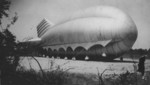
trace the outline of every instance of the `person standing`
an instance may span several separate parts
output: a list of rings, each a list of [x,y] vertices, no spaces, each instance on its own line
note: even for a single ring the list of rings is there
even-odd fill
[[[123,57],[121,55],[120,60],[121,61],[123,61]]]
[[[143,76],[144,76],[145,68],[145,64],[146,56],[148,55],[143,55],[140,59],[139,57],[138,69],[138,73],[139,71],[142,75]]]

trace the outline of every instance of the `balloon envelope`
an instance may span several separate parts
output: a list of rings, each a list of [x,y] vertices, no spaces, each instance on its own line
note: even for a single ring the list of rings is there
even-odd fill
[[[95,7],[92,7],[75,13],[67,20],[58,24],[52,25],[48,26],[50,25],[39,26],[38,24],[38,28],[41,31],[37,33],[41,33],[40,37],[41,39],[40,46],[46,47],[47,46],[52,46],[67,45],[73,48],[74,44],[78,44],[78,46],[81,46],[82,43],[96,43],[102,45],[102,47],[97,47],[94,51],[90,51],[90,52],[94,52],[94,55],[105,53],[106,53],[106,57],[108,55],[117,54],[121,54],[127,51],[132,47],[136,40],[137,36],[137,29],[135,24],[131,18],[131,17],[117,8],[106,6],[99,6]],[[41,30],[46,30],[44,29],[48,30],[46,32]],[[40,28],[40,27],[44,27],[45,28]],[[104,44],[100,44],[103,43],[104,41]],[[49,29],[49,30],[46,29],[50,28]]]

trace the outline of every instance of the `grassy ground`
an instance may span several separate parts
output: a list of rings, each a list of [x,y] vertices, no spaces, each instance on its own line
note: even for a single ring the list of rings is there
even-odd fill
[[[134,66],[133,65],[135,64],[136,66],[135,67],[137,67],[138,61],[138,59],[134,59],[135,63],[132,61],[134,60],[130,59],[124,58],[124,60],[122,63],[119,59],[112,62],[95,61],[86,61],[70,60],[58,59],[44,58],[40,58],[36,57],[36,58],[39,62],[42,68],[43,69],[47,71],[54,69],[55,69],[59,66],[63,69],[69,69],[69,72],[76,73],[83,73],[83,74],[85,73],[90,74],[88,73],[97,74],[97,67],[100,73],[104,70],[110,68],[112,69],[107,71],[103,74],[118,74],[126,72],[128,70],[130,72],[134,72],[135,70]],[[31,68],[37,71],[40,70],[40,69],[36,61],[32,58],[28,57],[24,57],[20,62],[21,66],[25,67],[27,69],[31,69]],[[146,71],[150,71],[150,61],[148,58],[145,63],[145,69]]]
[[[98,75],[92,74],[85,74],[75,73],[71,73],[64,71],[60,70],[57,70],[49,72],[44,72],[44,74],[43,74],[40,72],[36,72],[33,70],[23,71],[23,70],[15,72],[15,73],[7,78],[7,81],[2,85],[150,85],[150,72],[146,72],[145,74],[146,74],[144,78],[146,79],[142,79],[142,76],[140,74],[136,73],[131,73],[127,72],[122,74],[117,74],[101,75],[101,73],[97,74]]]
[[[123,64],[128,65],[134,66],[133,65],[133,63],[128,63],[128,62],[120,65],[120,62],[111,62],[113,63],[107,62],[109,63],[100,62],[90,62],[90,65],[89,62],[78,61],[74,61],[70,63],[58,62],[63,64],[59,65],[59,63],[56,68],[56,65],[54,65],[58,63],[55,62],[62,61],[62,60],[48,62],[48,59],[46,64],[45,61],[47,60],[42,58],[40,62],[42,68],[46,65],[47,67],[48,63],[50,63],[48,67],[49,68],[48,72],[47,70],[42,70],[36,71],[34,67],[39,67],[39,66],[31,65],[36,63],[30,62],[30,68],[31,66],[30,70],[25,67],[20,68],[15,72],[9,74],[4,78],[5,80],[2,85],[150,85],[150,72],[149,70],[145,72],[145,76],[143,78],[140,73],[135,72],[131,72],[126,69],[124,70],[125,72],[117,74],[118,73],[112,72],[112,71],[116,71],[112,69],[113,67],[117,67],[117,69],[121,67],[118,66],[125,65]],[[64,69],[64,66],[68,65],[75,65],[76,68],[82,67],[82,66],[87,68],[86,66],[90,66],[88,69],[95,69],[94,73],[89,73],[75,72],[69,71],[73,69]],[[114,63],[113,64],[115,65],[111,65],[111,68],[106,70],[106,68],[102,69],[104,67],[100,67],[102,66],[105,65]],[[99,67],[98,67],[91,68],[91,66],[96,65],[98,63],[98,66],[101,65],[101,66]],[[107,74],[107,71],[110,71],[111,69],[111,72],[112,73]],[[78,66],[76,66],[77,62],[80,65]],[[44,63],[41,62],[43,61]],[[66,66],[68,67],[70,66]],[[46,66],[45,68],[47,68]],[[135,67],[131,67],[133,68]],[[54,68],[56,69],[53,69]]]

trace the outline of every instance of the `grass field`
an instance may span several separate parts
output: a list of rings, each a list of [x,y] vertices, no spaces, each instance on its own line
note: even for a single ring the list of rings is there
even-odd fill
[[[126,71],[133,72],[137,69],[138,59],[134,59],[135,63],[133,63],[133,60],[128,58],[124,59],[124,61],[122,62],[119,61],[119,59],[114,60],[116,61],[110,62],[94,61],[82,61],[72,60],[56,59],[46,58],[42,58],[36,57],[36,59],[37,59],[44,70],[47,71],[54,69],[56,69],[58,67],[62,68],[62,69],[70,71],[68,72],[77,73],[87,73],[87,74],[89,73],[96,74],[98,73],[97,69],[98,69],[100,73],[104,71],[106,69],[110,69],[105,72],[105,74],[118,74],[126,72]],[[33,58],[29,57],[24,57],[26,58],[21,58],[20,65],[29,70],[29,69],[33,69],[37,71],[40,70],[40,69],[37,63]],[[146,71],[150,71],[150,61],[148,58],[145,63],[145,65]]]
[[[150,60],[147,59],[145,63],[145,65],[146,69],[144,79],[141,75],[141,74],[135,71],[137,69],[136,66],[138,64],[138,60],[136,59],[134,64],[132,59],[127,58],[122,62],[119,61],[119,59],[114,60],[116,61],[110,62],[84,61],[69,60],[57,59],[43,58],[35,57],[39,62],[44,72],[45,73],[41,73],[41,71],[37,63],[33,58],[29,57],[22,57],[20,60],[20,66],[22,67],[16,74],[21,76],[23,79],[19,80],[15,79],[19,82],[15,83],[14,85],[150,85]]]

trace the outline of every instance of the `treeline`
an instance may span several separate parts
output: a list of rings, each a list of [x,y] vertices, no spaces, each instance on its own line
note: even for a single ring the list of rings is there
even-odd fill
[[[140,48],[141,49],[132,49],[129,51],[133,54],[137,54],[141,55],[146,54],[150,54],[150,49],[146,50],[148,49],[144,49]]]
[[[139,48],[141,49],[132,49],[128,52],[125,54],[128,54],[130,57],[135,58],[139,58],[144,55],[145,55],[149,56],[146,58],[150,59],[150,47],[149,49],[145,49]]]

